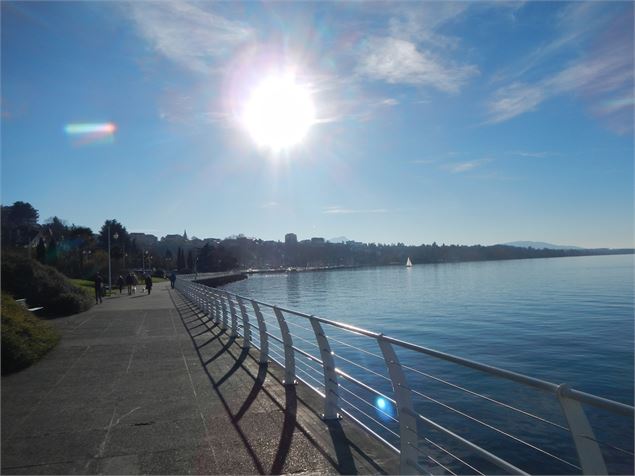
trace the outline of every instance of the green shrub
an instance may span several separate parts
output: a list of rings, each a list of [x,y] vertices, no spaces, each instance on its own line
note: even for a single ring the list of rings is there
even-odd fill
[[[68,278],[53,268],[21,256],[3,252],[2,261],[2,290],[20,298],[25,298],[30,306],[44,306],[43,313],[49,316],[63,316],[84,311],[90,308],[93,302],[90,293],[72,284]]]
[[[1,370],[2,374],[10,373],[27,367],[39,359],[57,344],[60,336],[52,326],[31,313],[18,303],[8,294],[2,292],[1,301],[1,355],[2,359]]]

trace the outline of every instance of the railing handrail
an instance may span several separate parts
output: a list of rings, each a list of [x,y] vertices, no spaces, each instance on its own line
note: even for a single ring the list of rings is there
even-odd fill
[[[328,319],[272,304],[225,290],[222,291],[227,294],[249,300],[271,308],[275,307],[282,311],[307,319],[314,318],[323,323],[369,337],[376,338],[381,337],[391,343],[413,351],[429,355],[467,367],[482,371],[495,376],[509,379],[542,390],[556,394],[561,384],[557,384],[540,379],[479,362],[473,360],[439,351],[415,344],[341,322]],[[565,392],[568,397],[590,405],[614,411],[627,416],[635,416],[635,408],[626,404],[571,388],[567,388]]]
[[[413,444],[419,439],[416,417],[438,429],[443,427],[415,412],[412,397],[417,396],[437,404],[562,463],[582,470],[584,474],[608,474],[599,443],[630,455],[634,454],[597,439],[582,407],[582,403],[623,415],[632,417],[635,413],[632,406],[570,388],[567,384],[557,384],[422,346],[362,328],[264,302],[225,290],[219,290],[193,281],[196,275],[181,275],[177,281],[177,288],[212,320],[233,335],[243,333],[243,348],[251,347],[251,319],[244,303],[251,302],[260,337],[254,346],[260,349],[260,363],[266,363],[268,356],[282,366],[285,372],[283,385],[294,385],[297,377],[325,399],[324,419],[339,418],[339,411],[359,424],[362,428],[400,454],[400,473],[409,474],[423,470],[418,461],[418,454],[447,470],[444,465]],[[404,368],[447,385],[568,431],[573,439],[580,467],[554,454],[427,395],[410,386]],[[518,383],[556,396],[567,423],[566,427],[454,384],[401,363],[393,346],[473,369],[495,377]],[[338,376],[394,404],[398,418],[391,418],[400,426],[398,434],[357,406],[339,395],[339,389],[344,390],[368,405],[367,401],[338,383]],[[335,367],[334,357],[389,381],[393,388],[394,398],[389,397]],[[331,351],[329,340],[343,344],[355,351],[369,354],[380,359],[386,366],[389,378]],[[381,351],[381,356],[353,344],[345,343],[322,331],[321,323],[353,334],[373,339]],[[487,460],[505,470],[519,474],[527,473],[475,444],[468,442],[470,447]],[[400,439],[398,449],[341,405],[340,400],[370,421],[369,425],[378,425]],[[313,345],[320,351],[320,359],[300,348],[294,339]],[[314,334],[318,345],[296,333],[291,333],[288,324]],[[440,449],[460,462],[474,468],[427,437],[422,437],[425,441]],[[285,319],[290,314],[309,321],[311,328]],[[296,368],[296,354],[319,366],[320,371],[300,359],[301,368]],[[467,440],[444,428],[445,433],[464,445]],[[296,373],[301,372],[319,384],[317,388]],[[280,337],[267,331],[268,324],[280,332]],[[322,374],[323,384],[306,370]],[[269,353],[269,338],[274,349],[270,350],[279,358]],[[239,317],[236,305],[241,309]],[[324,393],[318,387],[323,385]]]

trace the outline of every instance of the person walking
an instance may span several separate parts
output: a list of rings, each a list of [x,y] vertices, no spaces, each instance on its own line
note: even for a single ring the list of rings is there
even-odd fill
[[[117,284],[119,288],[120,292],[121,295],[122,293],[123,286],[124,284],[124,280],[122,276],[120,274],[117,280]]]
[[[132,276],[132,294],[136,294],[136,287],[138,284],[138,280],[136,275],[133,271]]]
[[[128,295],[131,295],[132,293],[132,289],[133,281],[132,274],[130,271],[126,277],[126,283],[127,287]]]
[[[169,278],[171,283],[171,288],[174,289],[175,287],[176,275],[174,271],[173,270]]]
[[[151,292],[152,286],[152,279],[150,275],[148,273],[145,278],[146,290],[147,288],[148,296]]]
[[[96,304],[102,303],[102,295],[103,279],[100,273],[98,272],[95,277],[94,283],[95,293]]]

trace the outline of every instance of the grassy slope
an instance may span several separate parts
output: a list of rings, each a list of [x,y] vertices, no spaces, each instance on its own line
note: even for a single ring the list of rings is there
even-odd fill
[[[59,334],[52,326],[31,313],[18,303],[8,294],[2,292],[1,305],[1,318],[2,374],[13,372],[29,366],[40,358],[56,345],[59,340]]]

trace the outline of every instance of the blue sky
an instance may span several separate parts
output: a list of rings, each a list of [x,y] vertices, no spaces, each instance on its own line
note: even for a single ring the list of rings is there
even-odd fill
[[[190,236],[221,238],[238,233],[265,239],[282,239],[287,232],[296,232],[300,238],[342,236],[365,242],[492,244],[520,239],[593,247],[633,247],[633,4],[629,2],[516,2],[298,3],[178,2],[2,2],[2,204],[29,200],[45,219],[53,215],[97,230],[106,219],[117,218],[130,230],[162,235],[187,231]],[[292,148],[274,152],[257,145],[239,119],[250,92],[267,73],[291,67],[314,101],[315,119],[304,140]],[[65,133],[65,126],[80,123],[113,124],[107,133],[79,137]]]

